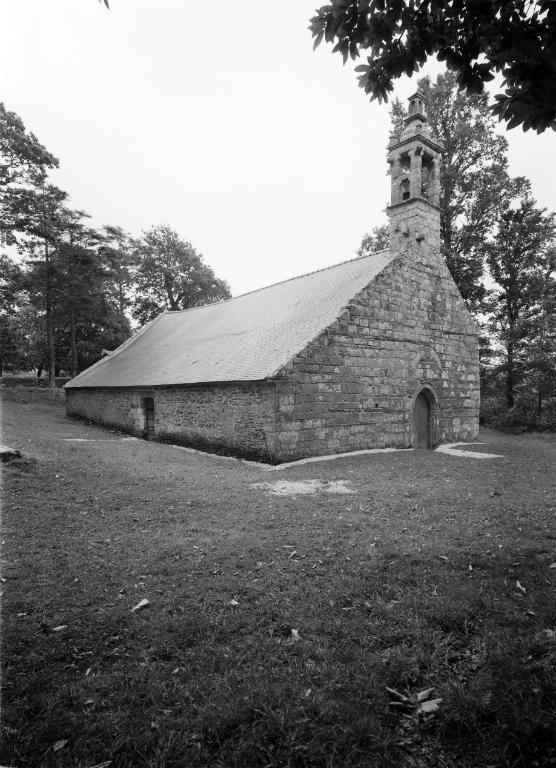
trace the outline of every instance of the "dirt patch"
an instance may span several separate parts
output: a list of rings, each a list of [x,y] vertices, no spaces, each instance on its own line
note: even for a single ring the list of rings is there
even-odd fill
[[[329,481],[330,482],[315,479],[297,481],[279,480],[273,482],[255,483],[250,486],[252,488],[262,489],[271,494],[281,496],[311,495],[319,492],[323,492],[337,494],[352,494],[357,492],[348,487],[347,482],[343,480]]]

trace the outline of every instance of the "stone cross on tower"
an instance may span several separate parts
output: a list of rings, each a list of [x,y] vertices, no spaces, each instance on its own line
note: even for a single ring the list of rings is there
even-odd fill
[[[388,161],[390,165],[391,185],[391,204],[388,208],[390,223],[390,251],[402,252],[418,242],[439,251],[440,245],[440,160],[443,147],[431,138],[425,108],[424,96],[418,92],[409,98],[409,109],[400,138],[388,147]]]

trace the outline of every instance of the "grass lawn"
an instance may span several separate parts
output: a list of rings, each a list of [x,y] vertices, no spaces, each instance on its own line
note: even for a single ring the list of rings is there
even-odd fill
[[[556,534],[556,439],[552,436],[509,436],[485,431],[481,449],[504,458],[483,460],[416,451],[355,457],[275,471],[141,441],[65,418],[61,403],[14,402],[3,400],[3,442],[24,452],[24,458],[3,465],[2,735],[0,764],[12,767],[116,768],[253,767],[480,767],[556,765]],[[311,494],[274,495],[266,484],[318,480]],[[146,609],[130,611],[142,598],[150,601]]]

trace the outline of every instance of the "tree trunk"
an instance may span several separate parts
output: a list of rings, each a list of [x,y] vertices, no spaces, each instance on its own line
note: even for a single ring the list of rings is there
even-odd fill
[[[514,405],[514,386],[515,382],[514,377],[514,353],[513,344],[509,344],[507,350],[507,359],[506,382],[506,403],[509,411]]]
[[[121,280],[118,284],[119,311],[121,324],[123,328],[124,316],[125,316],[124,309],[124,303],[123,288]]]
[[[47,344],[48,366],[48,385],[50,389],[55,389],[55,357],[54,336],[51,295],[51,263],[48,242],[45,237],[44,247],[45,251],[46,274],[45,291],[46,334]]]
[[[78,374],[78,360],[76,340],[75,310],[72,307],[70,315],[70,346],[71,350],[70,365],[70,375],[73,377]]]

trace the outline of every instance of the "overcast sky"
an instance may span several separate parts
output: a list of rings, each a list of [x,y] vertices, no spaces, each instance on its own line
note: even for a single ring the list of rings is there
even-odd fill
[[[218,275],[229,281],[234,295],[354,257],[363,233],[384,221],[389,189],[385,158],[388,129],[388,106],[369,101],[357,84],[352,64],[345,65],[324,44],[314,53],[307,25],[320,0],[253,0],[111,0],[109,12],[98,0],[1,0],[0,19],[3,36],[0,54],[0,98],[61,162],[52,180],[69,193],[72,207],[88,211],[96,225],[117,224],[134,236],[156,224],[167,223],[199,250]],[[506,133],[510,143],[510,173],[529,176],[538,203],[556,211],[555,185],[549,181],[556,156],[556,133],[524,134],[518,129]],[[397,82],[396,95],[405,99],[416,89],[416,77]],[[438,64],[424,73],[441,71]]]

